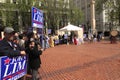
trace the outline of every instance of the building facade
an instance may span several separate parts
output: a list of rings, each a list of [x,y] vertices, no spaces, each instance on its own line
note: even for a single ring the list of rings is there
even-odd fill
[[[74,0],[75,3],[77,7],[83,11],[84,15],[84,20],[82,24],[86,25],[85,26],[84,25],[85,29],[86,32],[90,30],[88,29],[91,29],[91,0]],[[102,11],[104,12],[98,13],[96,10],[95,13],[96,26],[96,30],[99,32],[102,32],[110,30],[108,29],[108,25],[105,23],[108,23],[106,12],[106,10]]]

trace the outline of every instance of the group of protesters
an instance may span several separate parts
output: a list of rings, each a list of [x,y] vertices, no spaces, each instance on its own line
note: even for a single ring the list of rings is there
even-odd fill
[[[13,57],[22,56],[26,56],[27,58],[27,73],[31,75],[32,75],[32,76],[31,80],[40,80],[41,77],[39,75],[39,70],[41,62],[40,55],[42,54],[43,48],[42,50],[41,45],[37,36],[37,35],[32,32],[30,32],[26,34],[20,34],[14,31],[14,29],[10,27],[5,27],[4,32],[4,38],[0,40],[0,57],[3,56]],[[25,77],[23,77],[18,80],[24,80]]]

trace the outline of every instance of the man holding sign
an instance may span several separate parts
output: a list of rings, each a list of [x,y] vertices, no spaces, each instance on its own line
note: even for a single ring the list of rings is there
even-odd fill
[[[21,72],[22,72],[21,68],[22,69],[25,67],[20,65],[25,65],[26,63],[25,64],[26,57],[21,57],[25,55],[26,55],[25,51],[18,45],[13,42],[14,37],[14,33],[15,33],[14,29],[10,27],[6,27],[4,30],[4,37],[0,42],[0,57],[1,63],[0,61],[1,65],[3,65],[1,69],[2,70],[6,72],[4,73],[1,72],[3,71],[0,71],[0,74],[1,76],[4,75],[2,76],[6,78],[2,78],[0,79],[3,80],[5,79],[6,80],[10,79],[8,78],[9,76],[12,77],[12,76],[14,77],[12,78],[17,77],[17,78],[14,79],[18,79],[18,77],[18,76],[14,76],[10,73],[13,73],[15,75],[15,74],[19,75],[18,74],[17,72],[21,73],[18,71],[21,70]],[[1,58],[3,56],[8,56],[8,58],[6,59]],[[20,68],[16,66],[22,66]],[[3,59],[3,63],[2,60]],[[19,58],[16,58],[17,57]],[[22,60],[23,59],[25,60]]]

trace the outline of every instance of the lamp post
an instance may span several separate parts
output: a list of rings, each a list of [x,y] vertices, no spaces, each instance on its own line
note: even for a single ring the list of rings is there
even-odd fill
[[[91,26],[93,33],[93,35],[96,31],[96,27],[95,14],[95,0],[91,0]]]

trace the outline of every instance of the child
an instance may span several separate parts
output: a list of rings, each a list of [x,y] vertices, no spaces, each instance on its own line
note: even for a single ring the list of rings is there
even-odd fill
[[[40,67],[41,62],[40,55],[42,54],[42,50],[41,47],[36,44],[35,41],[30,41],[28,44],[28,48],[26,48],[26,52],[28,55],[28,63],[32,72],[32,80],[39,80],[40,79],[38,70]]]

